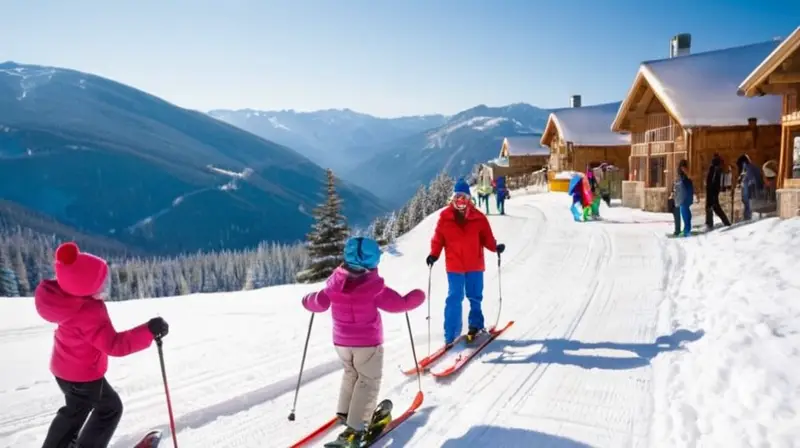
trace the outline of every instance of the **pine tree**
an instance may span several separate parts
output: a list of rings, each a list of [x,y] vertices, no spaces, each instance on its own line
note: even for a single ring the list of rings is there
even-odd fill
[[[390,242],[387,237],[386,228],[387,230],[388,217],[384,216],[378,216],[373,222],[370,229],[370,236],[377,241],[380,246],[382,247],[386,245]]]
[[[22,255],[21,249],[18,247],[12,247],[12,257],[11,264],[17,279],[19,295],[23,297],[29,297],[32,293],[26,267]]]
[[[342,201],[335,190],[335,178],[332,170],[327,169],[327,186],[326,190],[327,200],[313,211],[315,222],[307,238],[307,248],[311,259],[309,268],[299,273],[296,278],[299,283],[311,283],[323,280],[328,277],[343,260],[343,251],[345,242],[349,234],[349,230],[345,218],[342,213]]]
[[[0,296],[5,297],[18,297],[19,293],[16,276],[12,268],[12,264],[6,246],[0,246]]]

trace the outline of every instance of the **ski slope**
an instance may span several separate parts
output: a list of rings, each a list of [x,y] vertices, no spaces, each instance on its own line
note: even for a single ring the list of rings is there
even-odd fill
[[[423,376],[425,401],[420,411],[377,445],[385,447],[699,447],[800,446],[800,379],[796,373],[800,363],[800,281],[795,267],[800,266],[800,220],[771,219],[686,240],[667,239],[672,216],[620,208],[601,209],[605,222],[573,223],[566,194],[513,195],[507,206],[508,216],[489,216],[498,240],[507,244],[502,271],[503,308],[500,322],[517,322],[458,375],[443,382]],[[341,371],[331,343],[329,314],[315,318],[295,422],[288,422],[309,316],[298,300],[315,286],[288,285],[238,293],[199,295],[108,304],[117,329],[128,328],[158,314],[172,325],[164,349],[180,447],[287,447],[333,415]],[[0,300],[0,447],[38,447],[62,398],[47,368],[53,327],[37,317],[31,299]],[[144,352],[111,360],[108,378],[124,400],[125,412],[111,447],[128,448],[150,428],[169,429],[157,354],[155,347]],[[427,285],[425,259],[436,217],[431,216],[403,238],[384,258],[380,268],[388,283],[402,292]],[[386,345],[382,396],[392,399],[399,414],[417,391],[417,380],[399,371],[413,366],[405,317],[385,314]],[[431,306],[431,351],[442,344],[442,320],[446,283],[443,261],[433,267]],[[484,310],[488,326],[494,322],[498,308],[498,275],[493,254],[487,253]],[[410,314],[418,356],[429,353],[425,304]]]

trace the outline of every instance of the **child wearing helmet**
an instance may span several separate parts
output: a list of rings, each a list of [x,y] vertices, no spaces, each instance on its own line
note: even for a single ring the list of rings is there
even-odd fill
[[[358,446],[365,436],[372,412],[376,405],[381,383],[383,366],[383,329],[380,311],[402,313],[415,309],[425,301],[425,294],[422,290],[416,289],[403,296],[385,284],[378,272],[381,250],[374,238],[356,237],[347,240],[344,251],[344,263],[334,271],[321,291],[309,293],[302,300],[303,307],[312,312],[319,313],[330,309],[333,321],[333,343],[344,368],[336,414],[347,426],[337,440],[343,447]]]

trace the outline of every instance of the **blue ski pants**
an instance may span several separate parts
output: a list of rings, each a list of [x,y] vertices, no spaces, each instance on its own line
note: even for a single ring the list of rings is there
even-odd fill
[[[691,235],[692,225],[691,221],[692,217],[691,211],[689,205],[682,205],[678,208],[680,208],[680,213],[683,223],[684,228],[683,229],[683,234],[687,237]]]
[[[484,273],[480,271],[463,273],[448,273],[448,294],[445,304],[444,327],[445,343],[452,343],[462,332],[463,314],[462,305],[465,294],[469,301],[470,309],[468,316],[468,326],[480,329],[484,329],[484,318],[481,307],[483,293]]]

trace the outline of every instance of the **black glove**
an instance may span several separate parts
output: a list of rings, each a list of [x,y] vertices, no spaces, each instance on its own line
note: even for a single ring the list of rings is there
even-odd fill
[[[161,317],[157,317],[150,319],[147,325],[149,330],[155,338],[162,338],[168,334],[169,330],[169,326],[167,322]]]
[[[426,263],[430,268],[438,259],[439,258],[433,255],[429,255],[426,259]]]
[[[505,248],[505,244],[497,244],[496,247],[496,251],[498,254],[502,254],[504,252]]]

